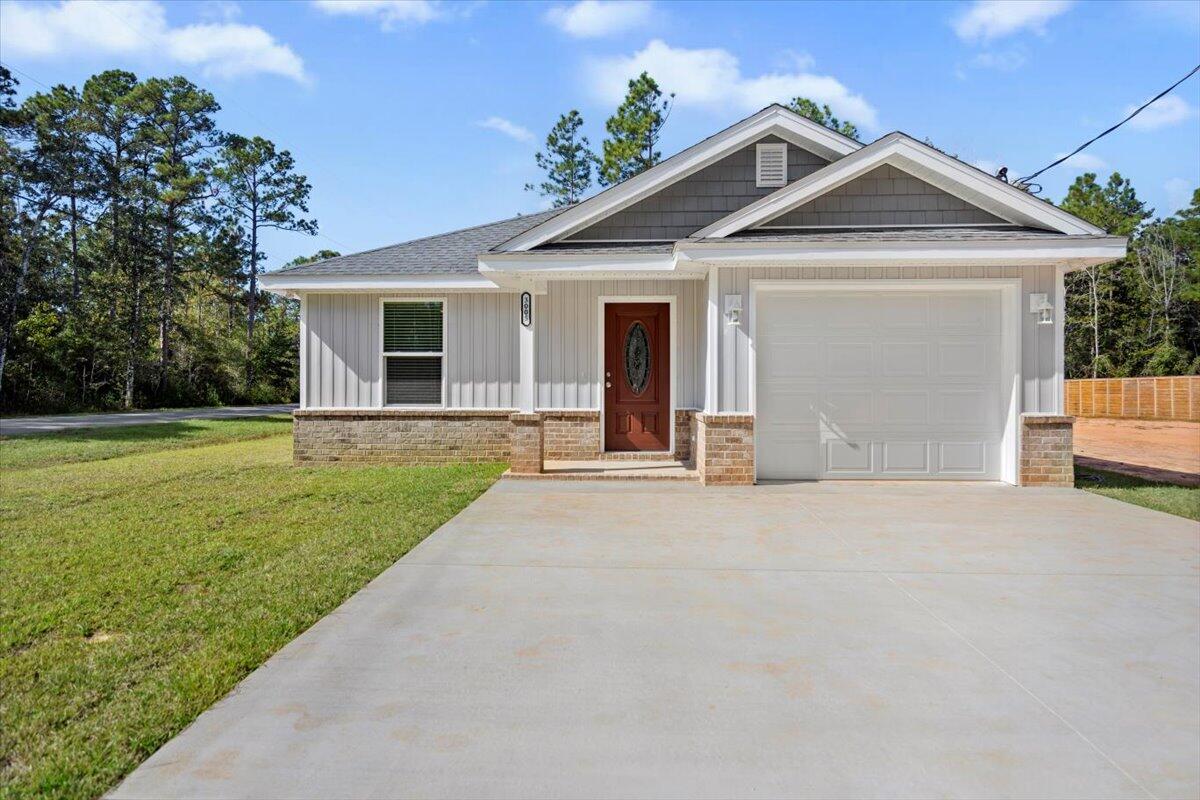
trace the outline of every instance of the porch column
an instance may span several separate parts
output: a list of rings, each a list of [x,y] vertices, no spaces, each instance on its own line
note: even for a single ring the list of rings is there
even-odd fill
[[[517,402],[518,410],[523,414],[531,414],[535,413],[536,393],[536,343],[535,328],[537,321],[534,312],[534,298],[532,292],[523,292],[519,299],[521,316],[519,329],[519,388]]]
[[[517,395],[518,411],[510,416],[511,432],[511,471],[516,474],[537,474],[543,471],[544,432],[541,417],[536,412],[536,317],[534,313],[534,300],[532,292],[523,292],[519,298],[519,385]]]

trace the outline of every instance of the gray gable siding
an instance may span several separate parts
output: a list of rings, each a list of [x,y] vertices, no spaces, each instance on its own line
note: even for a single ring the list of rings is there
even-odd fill
[[[799,207],[763,223],[761,227],[851,226],[867,225],[940,225],[1005,223],[1007,222],[891,165],[883,165]]]
[[[755,145],[761,142],[781,142],[779,137],[768,136],[630,206],[607,217],[568,237],[563,241],[598,240],[674,240],[682,238],[778,189],[769,187],[755,187]],[[795,181],[827,165],[827,160],[788,142],[788,181]]]

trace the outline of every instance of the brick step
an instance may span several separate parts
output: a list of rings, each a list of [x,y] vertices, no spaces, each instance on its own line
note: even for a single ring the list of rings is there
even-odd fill
[[[503,476],[514,479],[561,480],[690,481],[698,481],[699,475],[692,464],[676,461],[609,461],[592,460],[588,461],[545,461],[542,473],[515,473],[510,470]]]

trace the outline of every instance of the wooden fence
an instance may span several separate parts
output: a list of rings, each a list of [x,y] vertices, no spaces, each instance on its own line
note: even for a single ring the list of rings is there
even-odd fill
[[[1200,421],[1200,376],[1159,377],[1108,379],[1065,380],[1066,414],[1083,417],[1134,418],[1138,419]]]

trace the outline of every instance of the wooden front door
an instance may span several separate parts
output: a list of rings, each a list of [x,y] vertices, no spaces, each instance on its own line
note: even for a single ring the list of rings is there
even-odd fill
[[[672,414],[670,392],[670,307],[668,303],[610,303],[605,305],[605,365],[604,369],[605,395],[605,451],[666,451],[670,449]]]

